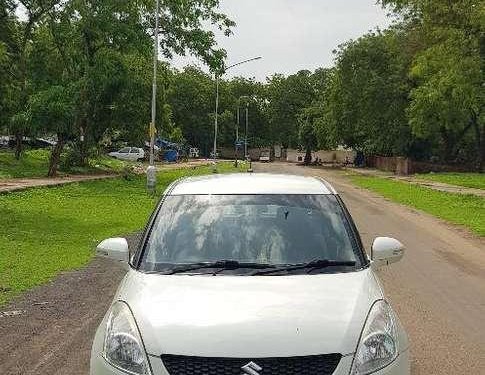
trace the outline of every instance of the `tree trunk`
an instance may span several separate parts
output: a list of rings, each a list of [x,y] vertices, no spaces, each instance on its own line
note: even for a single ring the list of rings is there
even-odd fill
[[[57,143],[54,147],[51,154],[50,161],[49,169],[48,173],[48,177],[56,177],[57,175],[58,166],[60,161],[60,158],[65,142],[64,136],[60,134],[57,135],[58,139]]]
[[[310,165],[312,161],[312,158],[311,149],[307,149],[306,152],[304,160],[304,164],[306,165]]]
[[[482,173],[485,172],[485,126],[482,126],[480,130],[478,124],[477,123],[477,140],[478,162],[478,171]]]
[[[15,135],[15,156],[16,160],[19,160],[21,156],[22,152],[22,148],[23,134],[20,132],[16,132]]]
[[[87,165],[87,161],[86,140],[85,131],[87,124],[87,123],[85,119],[84,118],[80,127],[80,138],[79,142],[80,152],[80,162],[81,166],[85,166]]]

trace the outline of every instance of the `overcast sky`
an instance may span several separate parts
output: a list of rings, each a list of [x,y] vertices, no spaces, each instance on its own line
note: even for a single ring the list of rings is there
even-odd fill
[[[332,65],[333,57],[332,51],[340,44],[352,38],[356,38],[377,26],[383,28],[389,25],[390,21],[386,16],[386,11],[376,4],[376,0],[221,0],[221,10],[237,23],[233,35],[228,38],[221,36],[218,39],[220,45],[228,51],[227,65],[256,56],[264,56],[262,60],[238,67],[228,72],[227,76],[243,76],[247,78],[255,77],[262,82],[267,76],[277,73],[291,74],[302,69],[314,70],[319,67]],[[179,68],[190,63],[202,66],[195,58],[175,58],[173,64]]]

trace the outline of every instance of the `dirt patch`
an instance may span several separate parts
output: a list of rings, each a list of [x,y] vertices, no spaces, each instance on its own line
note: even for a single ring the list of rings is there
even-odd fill
[[[119,176],[112,174],[102,174],[98,175],[74,175],[65,177],[53,178],[42,178],[20,179],[16,179],[0,180],[0,193],[5,193],[23,190],[36,187],[57,186],[79,182],[112,178],[116,178]]]
[[[116,263],[106,259],[96,258],[88,265],[77,271],[61,274],[50,283],[32,290],[0,309],[0,334],[2,345],[0,353],[0,375],[30,375],[39,374],[62,375],[85,375],[89,373],[89,360],[92,341],[98,325],[105,313],[121,280],[126,272]],[[139,235],[129,236],[130,249],[138,245]]]

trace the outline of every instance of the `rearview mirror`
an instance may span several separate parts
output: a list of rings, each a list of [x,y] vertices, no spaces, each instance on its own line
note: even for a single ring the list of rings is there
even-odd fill
[[[103,241],[97,246],[96,250],[96,254],[100,256],[108,258],[116,261],[121,262],[128,264],[129,258],[129,248],[127,240],[124,238],[111,238]]]
[[[403,244],[397,240],[393,238],[385,237],[379,237],[374,240],[371,251],[371,258],[373,265],[377,268],[381,266],[386,265],[397,262],[401,260],[404,254],[405,249]]]

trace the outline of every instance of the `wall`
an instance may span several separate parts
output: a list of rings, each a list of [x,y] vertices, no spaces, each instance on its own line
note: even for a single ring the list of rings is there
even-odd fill
[[[397,175],[407,175],[419,173],[440,172],[466,172],[473,171],[472,167],[460,165],[443,165],[431,163],[414,161],[408,158],[402,157],[391,157],[375,156],[366,158],[366,166],[372,168],[394,173]]]
[[[327,151],[321,150],[319,151],[312,152],[312,161],[316,161],[317,157],[322,163],[333,163],[340,164],[349,163],[353,163],[353,162],[357,154],[353,151],[343,150]],[[304,162],[305,152],[293,149],[287,149],[287,156],[286,160],[289,162]]]

